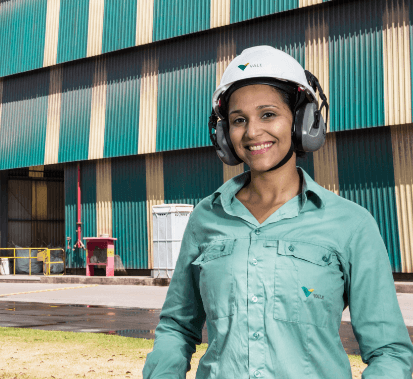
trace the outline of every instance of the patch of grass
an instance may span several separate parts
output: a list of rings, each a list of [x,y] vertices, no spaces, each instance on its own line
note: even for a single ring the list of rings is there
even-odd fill
[[[21,328],[6,328],[0,327],[0,354],[2,358],[2,364],[0,368],[0,378],[11,379],[42,379],[46,378],[55,379],[67,379],[88,378],[92,379],[121,378],[142,378],[142,370],[148,353],[152,350],[154,341],[152,340],[93,333],[85,333],[49,331]],[[187,379],[194,379],[200,358],[205,354],[208,344],[202,344],[197,347],[191,361],[191,371],[187,373]],[[361,374],[365,366],[362,362],[360,356],[349,355],[353,375],[353,379],[361,379]]]
[[[75,342],[78,344],[91,344],[99,346],[107,346],[108,342],[114,347],[121,347],[127,349],[152,349],[154,341],[149,339],[145,339],[119,336],[115,335],[108,335],[96,333],[61,332],[21,328],[16,328],[0,327],[0,339],[11,338],[24,342],[37,344],[48,343],[66,343]]]

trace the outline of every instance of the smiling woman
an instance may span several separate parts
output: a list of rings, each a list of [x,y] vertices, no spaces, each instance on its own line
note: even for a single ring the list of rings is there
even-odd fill
[[[413,348],[398,305],[388,256],[375,219],[366,209],[321,187],[300,167],[296,166],[297,153],[314,152],[323,146],[326,135],[326,126],[320,111],[325,106],[328,118],[328,104],[318,80],[290,56],[269,46],[259,46],[245,50],[229,64],[213,97],[213,110],[209,120],[210,137],[219,158],[227,165],[247,164],[251,170],[230,180],[198,204],[191,215],[183,239],[180,253],[156,331],[154,349],[148,356],[143,372],[144,379],[171,378],[183,379],[190,368],[191,357],[201,340],[203,323],[207,324],[209,346],[198,367],[196,379],[286,378],[291,379],[352,379],[350,364],[339,336],[339,329],[343,309],[349,305],[353,330],[358,340],[363,361],[369,365],[363,373],[363,379],[411,379]],[[316,96],[317,89],[322,100],[320,108]]]

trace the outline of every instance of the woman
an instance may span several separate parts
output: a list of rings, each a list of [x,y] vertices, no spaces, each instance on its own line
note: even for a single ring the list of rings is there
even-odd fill
[[[230,63],[213,97],[214,110],[210,120],[211,139],[221,160],[230,165],[246,162],[251,170],[234,178],[204,200],[193,211],[184,235],[180,254],[158,325],[153,352],[149,354],[143,372],[144,379],[185,378],[196,343],[200,343],[202,326],[207,323],[209,348],[200,361],[197,379],[230,378],[351,379],[351,368],[338,333],[343,309],[349,304],[353,328],[359,343],[363,360],[368,364],[362,378],[411,379],[413,348],[398,305],[387,252],[375,220],[367,210],[321,187],[302,169],[296,166],[296,156],[304,151],[315,151],[323,145],[325,138],[325,124],[318,108],[315,92],[316,87],[328,112],[328,105],[316,78],[290,56],[269,46],[259,46],[245,50]]]

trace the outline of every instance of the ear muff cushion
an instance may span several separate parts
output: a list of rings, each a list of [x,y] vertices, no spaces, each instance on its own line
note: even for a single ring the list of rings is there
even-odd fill
[[[222,161],[228,165],[233,166],[237,165],[243,162],[237,155],[230,139],[228,122],[225,120],[218,121],[216,128],[217,142],[222,150],[217,150],[217,154]]]

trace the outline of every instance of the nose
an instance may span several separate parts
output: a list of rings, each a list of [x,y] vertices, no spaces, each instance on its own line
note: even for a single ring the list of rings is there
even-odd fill
[[[250,139],[253,139],[260,135],[262,131],[261,126],[258,120],[250,119],[247,123],[245,132],[245,136]]]

